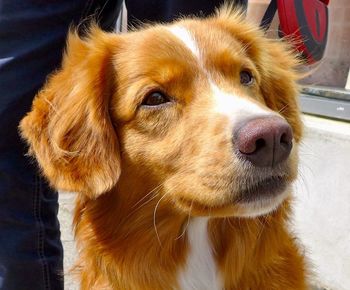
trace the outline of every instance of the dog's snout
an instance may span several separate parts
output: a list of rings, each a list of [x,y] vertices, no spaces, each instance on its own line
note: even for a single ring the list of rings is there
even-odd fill
[[[245,159],[248,160],[254,165],[258,167],[273,167],[287,159],[292,148],[292,142],[293,136],[291,127],[285,120],[277,116],[273,116],[271,117],[267,117],[251,119],[245,122],[234,131],[234,143],[239,155]]]

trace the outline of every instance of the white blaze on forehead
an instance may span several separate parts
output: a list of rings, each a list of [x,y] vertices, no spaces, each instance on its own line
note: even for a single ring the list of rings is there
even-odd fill
[[[234,123],[247,117],[277,115],[273,111],[264,108],[255,103],[237,95],[227,93],[222,90],[216,85],[212,82],[210,82],[211,87],[214,100],[214,112],[227,116],[232,123]]]
[[[200,56],[200,54],[198,46],[195,40],[191,34],[189,30],[182,26],[172,26],[168,28],[170,32],[183,42],[183,43],[198,59]]]

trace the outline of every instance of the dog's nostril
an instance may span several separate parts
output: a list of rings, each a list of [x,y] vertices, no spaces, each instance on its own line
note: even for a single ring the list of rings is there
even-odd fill
[[[258,139],[255,143],[255,151],[257,151],[265,147],[266,145],[266,141],[263,139],[262,138]]]
[[[280,144],[290,146],[292,142],[292,136],[287,127],[287,133],[283,133],[280,138]]]
[[[286,144],[288,143],[286,139],[287,138],[285,133],[284,133],[281,135],[280,142],[282,145],[283,143]]]

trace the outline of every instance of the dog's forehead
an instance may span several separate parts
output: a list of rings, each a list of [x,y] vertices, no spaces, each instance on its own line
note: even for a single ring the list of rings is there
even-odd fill
[[[127,75],[135,79],[134,73],[138,76],[144,75],[150,77],[157,75],[157,79],[161,76],[167,76],[170,71],[172,75],[176,72],[180,75],[199,75],[203,74],[211,75],[214,71],[225,72],[235,72],[231,70],[239,66],[250,61],[245,52],[245,45],[236,39],[221,27],[205,23],[199,20],[192,20],[190,21],[182,21],[169,25],[160,25],[136,32],[128,35],[127,39],[121,53],[124,57],[117,59],[119,63],[118,70],[122,71],[126,69]]]
[[[195,57],[202,67],[206,66],[210,63],[221,57],[222,55],[229,56],[228,61],[237,64],[244,62],[247,56],[245,53],[245,45],[236,39],[234,35],[225,30],[221,27],[209,22],[204,24],[199,22],[194,21],[192,22],[179,22],[166,28],[176,39],[180,44],[186,47],[189,52]]]
[[[205,53],[205,50],[216,50],[222,46],[224,41],[226,45],[227,43],[232,41],[233,39],[221,29],[214,26],[204,25],[199,25],[195,22],[193,23],[179,22],[165,28],[180,41],[182,45],[186,46],[196,57],[200,57],[201,55]]]
[[[201,57],[201,53],[199,49],[198,43],[193,34],[188,28],[182,25],[172,25],[174,26],[167,27],[167,30],[171,32],[178,40],[180,40],[183,45],[188,48],[189,51],[198,59]]]
[[[205,62],[206,59],[214,54],[219,54],[225,51],[231,54],[232,58],[245,56],[245,50],[246,44],[242,43],[236,38],[222,27],[218,25],[214,22],[198,20],[188,20],[186,21],[179,21],[169,25],[159,25],[143,30],[138,31],[134,34],[129,35],[127,45],[128,51],[139,51],[143,57],[149,56],[153,58],[177,57],[185,59],[190,58],[194,58],[198,61]]]

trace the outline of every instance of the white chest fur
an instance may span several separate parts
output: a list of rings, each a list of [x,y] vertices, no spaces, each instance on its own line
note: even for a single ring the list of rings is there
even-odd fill
[[[208,218],[202,217],[197,218],[193,218],[189,223],[187,231],[187,235],[189,244],[189,251],[185,268],[180,270],[178,281],[181,290],[222,290],[222,285],[213,255],[211,244],[209,239],[207,227],[208,225]]]

